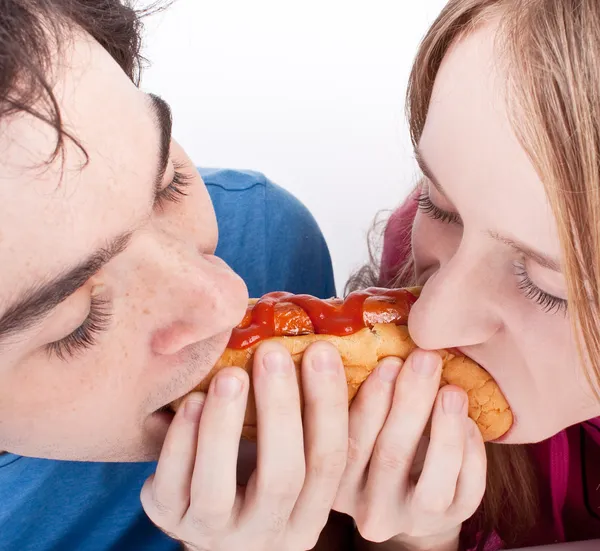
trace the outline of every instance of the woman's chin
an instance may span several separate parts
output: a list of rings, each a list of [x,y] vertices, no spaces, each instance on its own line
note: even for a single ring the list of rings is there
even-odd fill
[[[520,440],[521,434],[519,423],[515,417],[512,424],[508,430],[501,436],[491,441],[491,443],[498,444],[520,444],[525,443]]]

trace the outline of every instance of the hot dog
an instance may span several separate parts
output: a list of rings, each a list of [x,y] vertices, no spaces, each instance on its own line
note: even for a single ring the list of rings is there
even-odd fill
[[[288,349],[296,366],[296,373],[299,380],[301,360],[304,352],[311,343],[322,340],[332,343],[339,351],[344,365],[348,387],[348,404],[352,402],[361,384],[384,357],[393,356],[405,359],[415,347],[406,325],[410,309],[419,296],[420,288],[396,289],[369,288],[351,293],[344,299],[335,298],[323,300],[307,295],[295,295],[283,292],[270,293],[258,299],[250,299],[244,319],[232,332],[227,348],[211,371],[195,390],[206,392],[213,376],[223,367],[237,366],[251,372],[254,352],[260,343],[267,339],[275,339]],[[513,416],[509,405],[497,384],[485,370],[471,359],[453,349],[438,351],[443,361],[441,385],[452,384],[464,389],[468,396],[468,412],[479,428],[485,441],[494,440],[506,433],[513,423]],[[251,387],[242,436],[252,440],[256,438],[256,411]],[[184,398],[180,398],[171,405],[175,411]]]

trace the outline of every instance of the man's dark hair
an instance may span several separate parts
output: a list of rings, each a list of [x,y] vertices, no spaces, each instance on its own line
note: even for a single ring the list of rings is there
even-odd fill
[[[50,67],[54,52],[69,40],[70,30],[75,26],[90,34],[114,59],[133,82],[138,86],[143,60],[140,53],[141,43],[141,16],[155,10],[156,5],[138,12],[127,0],[0,0],[0,120],[15,113],[26,112],[51,125],[57,131],[57,140],[50,162],[61,152],[65,138],[73,140],[85,152],[76,139],[64,129],[57,100],[53,92]]]

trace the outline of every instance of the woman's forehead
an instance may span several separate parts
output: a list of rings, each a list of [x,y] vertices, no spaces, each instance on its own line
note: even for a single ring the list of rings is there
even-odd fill
[[[555,222],[541,179],[514,132],[504,91],[505,80],[503,65],[496,56],[495,26],[485,25],[458,41],[449,51],[437,75],[424,129],[419,144],[420,152],[451,200],[464,218],[474,221],[484,230],[500,234],[514,240],[522,241],[552,257],[561,257]]]

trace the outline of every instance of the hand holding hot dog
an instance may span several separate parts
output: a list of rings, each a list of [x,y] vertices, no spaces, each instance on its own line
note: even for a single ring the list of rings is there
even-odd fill
[[[250,373],[255,350],[262,341],[274,341],[284,346],[292,356],[299,381],[302,356],[311,343],[323,341],[333,344],[341,355],[348,387],[348,402],[351,403],[359,388],[380,361],[387,357],[406,358],[416,347],[409,335],[406,325],[410,308],[417,300],[419,288],[391,289],[370,288],[366,290],[352,293],[344,299],[321,300],[307,295],[293,295],[289,293],[270,293],[259,299],[251,300],[244,318],[238,327],[234,329],[228,347],[213,369],[195,390],[206,392],[212,378],[220,369],[237,365]],[[476,363],[456,351],[438,351],[443,363],[440,379],[440,386],[449,384],[461,387],[468,394],[468,414],[477,424],[485,441],[496,439],[504,434],[512,425],[513,417],[509,406],[498,386],[488,373]],[[242,436],[256,439],[256,409],[251,387]],[[178,400],[172,405],[176,410],[182,400]]]
[[[361,537],[370,542],[388,542],[381,548],[387,551],[456,551],[462,523],[474,513],[482,500],[486,481],[486,456],[481,433],[474,422],[467,415],[467,395],[461,388],[448,385],[439,390],[442,367],[441,358],[435,353],[417,350],[403,363],[387,359],[373,372],[361,387],[350,408],[348,460],[333,509],[353,516]],[[431,422],[430,438],[424,436],[430,418]],[[375,550],[378,546],[365,543],[364,550]]]

